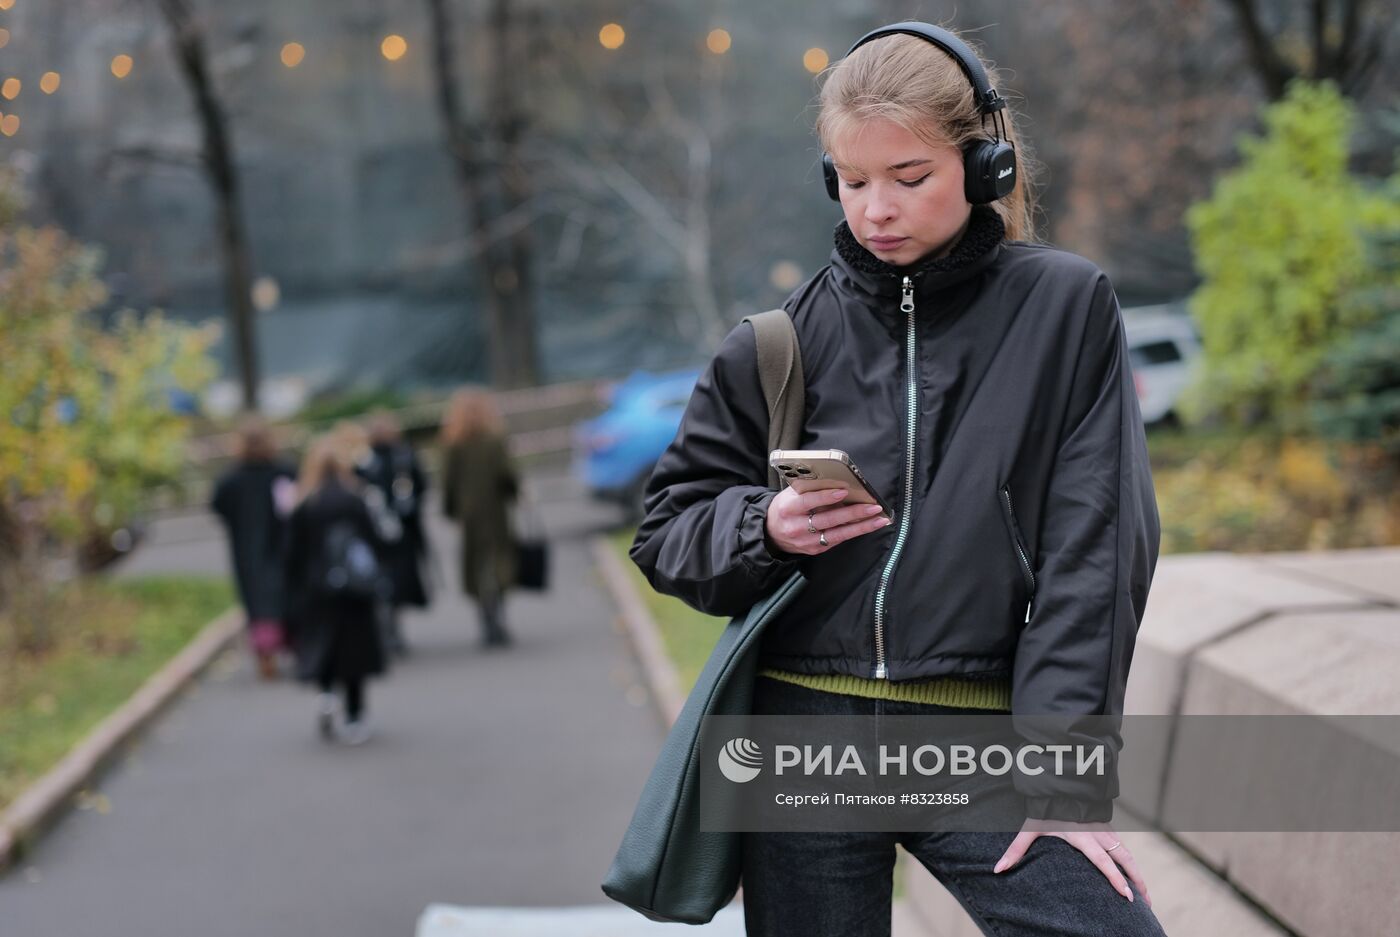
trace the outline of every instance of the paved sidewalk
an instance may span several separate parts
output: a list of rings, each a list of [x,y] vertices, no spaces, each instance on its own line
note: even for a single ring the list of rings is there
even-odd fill
[[[553,588],[548,594],[513,597],[507,611],[518,644],[503,653],[480,650],[475,612],[450,587],[429,612],[405,621],[413,652],[387,679],[370,685],[369,706],[379,734],[362,749],[328,747],[313,732],[314,693],[291,684],[259,685],[242,651],[230,652],[136,745],[77,811],[60,823],[14,871],[0,880],[0,933],[10,937],[221,935],[409,935],[429,905],[558,907],[608,904],[598,888],[662,739],[660,724],[591,563],[586,539],[613,519],[612,512],[583,500],[562,476],[535,480],[553,542]],[[225,570],[224,543],[208,517],[166,519],[124,572]],[[439,518],[433,530],[444,572],[451,576],[457,541]]]

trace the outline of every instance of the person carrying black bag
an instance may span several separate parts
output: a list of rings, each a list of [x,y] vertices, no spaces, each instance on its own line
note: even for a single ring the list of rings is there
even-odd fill
[[[517,541],[510,519],[510,505],[518,499],[521,487],[518,471],[508,449],[502,416],[492,394],[483,387],[462,387],[451,397],[444,415],[441,429],[444,513],[460,525],[460,568],[462,589],[477,602],[484,646],[490,648],[504,647],[512,642],[503,611],[507,594],[519,581]]]
[[[386,672],[386,657],[376,616],[376,604],[386,598],[390,587],[384,568],[385,549],[351,471],[332,442],[322,439],[313,444],[304,460],[300,482],[302,499],[290,517],[286,573],[292,596],[292,633],[298,661],[298,678],[316,683],[321,691],[317,714],[318,732],[328,740],[339,737],[345,744],[360,745],[370,738],[365,689],[368,678]],[[335,689],[343,693],[343,720],[337,725]]]
[[[843,209],[830,262],[783,304],[799,339],[807,392],[800,450],[844,450],[894,512],[890,524],[873,507],[769,486],[766,406],[751,327],[731,330],[695,388],[674,440],[651,475],[631,556],[653,587],[709,614],[741,617],[771,601],[798,572],[806,582],[760,629],[752,715],[874,716],[1003,713],[1026,733],[1038,717],[1060,718],[1092,746],[1105,741],[1084,725],[1121,716],[1128,671],[1159,550],[1160,524],[1118,304],[1108,277],[1086,259],[1033,242],[1030,193],[1017,159],[1015,123],[981,60],[957,35],[925,23],[900,23],[866,34],[825,78],[817,123],[827,192]],[[1003,832],[744,832],[741,851],[747,934],[888,937],[895,845],[901,845],[947,886],[986,934],[1141,937],[1162,934],[1136,860],[1110,827],[1117,775],[1076,788],[1014,785],[1024,823]]]

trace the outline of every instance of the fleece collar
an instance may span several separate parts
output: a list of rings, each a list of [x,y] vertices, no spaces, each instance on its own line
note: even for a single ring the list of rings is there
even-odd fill
[[[913,279],[917,293],[925,293],[940,290],[968,278],[984,268],[997,257],[1005,234],[1004,225],[999,215],[987,205],[973,206],[967,229],[950,254],[904,267],[893,266],[880,260],[857,241],[844,220],[837,225],[834,235],[835,245],[831,258],[833,265],[863,292],[881,296],[897,294],[906,275]]]

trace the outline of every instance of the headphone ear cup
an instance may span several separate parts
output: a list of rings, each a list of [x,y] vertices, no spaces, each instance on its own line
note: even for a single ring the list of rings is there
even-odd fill
[[[1018,169],[1013,146],[1003,141],[991,141],[983,140],[970,143],[964,152],[965,196],[970,204],[986,204],[1004,197],[1014,191]]]
[[[833,160],[828,153],[823,153],[821,161],[825,186],[828,195],[834,201],[839,201],[839,178],[835,169]]]

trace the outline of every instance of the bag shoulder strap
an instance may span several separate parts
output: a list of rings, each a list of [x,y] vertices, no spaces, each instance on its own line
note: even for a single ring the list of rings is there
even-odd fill
[[[758,369],[769,417],[768,450],[797,448],[800,444],[805,408],[805,384],[799,340],[791,318],[785,310],[780,308],[744,317],[755,331]],[[776,470],[770,466],[768,470],[769,486],[780,490],[783,484]]]

